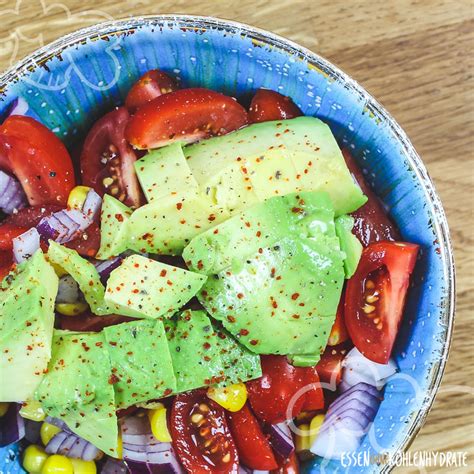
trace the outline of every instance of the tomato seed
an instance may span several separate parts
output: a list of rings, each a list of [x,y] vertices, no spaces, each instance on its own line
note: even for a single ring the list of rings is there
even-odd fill
[[[379,324],[380,320],[380,318],[376,318],[373,320],[374,324]]]
[[[228,463],[229,462],[231,457],[230,458],[230,453],[227,453],[222,459],[222,460],[224,463]]]
[[[199,405],[199,410],[200,408],[201,412],[205,413],[209,412],[209,408],[205,403],[204,405],[203,403]]]
[[[366,298],[367,303],[374,303],[380,299],[374,294],[372,295],[368,295]]]
[[[198,424],[204,418],[202,414],[198,413],[196,413],[192,415],[191,420],[194,424]]]
[[[368,314],[374,312],[376,308],[372,305],[367,304],[362,308],[364,312],[364,313]]]
[[[208,436],[210,432],[210,428],[208,427],[204,427],[206,428],[201,428],[199,431],[200,436],[202,437],[206,437]]]
[[[380,323],[375,327],[379,330],[381,330],[383,327],[383,325],[384,324]]]
[[[371,289],[375,288],[375,283],[371,280],[367,280],[365,286],[367,287],[365,288]]]

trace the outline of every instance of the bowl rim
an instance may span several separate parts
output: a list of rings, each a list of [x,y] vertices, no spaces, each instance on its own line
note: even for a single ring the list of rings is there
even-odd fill
[[[368,92],[356,81],[338,67],[321,56],[289,39],[266,30],[239,22],[210,16],[204,16],[180,14],[165,14],[161,15],[144,15],[103,22],[71,32],[36,50],[0,74],[0,94],[4,94],[10,83],[20,79],[22,75],[45,63],[63,50],[91,38],[124,33],[131,29],[153,24],[158,25],[178,24],[183,27],[208,29],[213,28],[226,31],[233,34],[240,33],[256,41],[297,57],[322,73],[344,83],[346,87],[363,101],[368,110],[387,124],[391,133],[400,144],[404,155],[422,188],[431,213],[434,218],[433,227],[438,240],[443,266],[443,271],[446,282],[445,303],[441,309],[441,316],[444,329],[442,350],[433,370],[430,383],[423,402],[416,416],[410,422],[410,426],[404,438],[397,448],[396,453],[403,453],[408,449],[423,425],[432,407],[445,370],[451,345],[455,313],[455,268],[452,245],[446,216],[438,194],[425,166],[405,132],[388,111]],[[394,457],[391,462],[383,466],[380,472],[388,474],[395,466]]]

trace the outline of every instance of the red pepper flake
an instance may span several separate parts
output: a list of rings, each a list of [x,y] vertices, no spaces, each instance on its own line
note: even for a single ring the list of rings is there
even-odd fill
[[[242,172],[245,174],[249,173],[248,172],[247,168],[245,167],[241,167]]]
[[[92,280],[89,281],[89,286],[92,286],[90,287],[94,286],[94,281]]]
[[[171,286],[173,285],[172,281],[168,280],[167,279],[167,283],[170,287]]]
[[[202,269],[204,265],[203,264],[202,260],[199,260],[197,264],[197,268],[200,270]]]
[[[301,295],[298,293],[294,293],[294,295],[293,293],[291,297],[292,299],[293,300],[299,299],[297,298]]]
[[[247,221],[246,223],[245,221],[245,226],[249,228],[251,227],[251,223]]]
[[[27,327],[29,327],[33,324],[29,321],[27,321],[26,324]]]
[[[167,273],[167,270],[163,269],[162,271],[161,269],[160,275],[161,277],[165,277]]]
[[[244,298],[244,294],[242,293],[238,293],[237,296],[238,299],[242,299]]]
[[[257,237],[260,237],[261,235],[261,231],[257,231],[256,234]]]
[[[108,343],[111,345],[112,346],[117,346],[117,342],[112,341]]]
[[[276,273],[276,269],[274,268],[272,268],[271,271],[270,275],[272,279],[273,278],[274,278]]]
[[[304,307],[306,305],[302,302],[300,303],[299,304],[300,307]]]
[[[164,396],[166,396],[170,395],[173,391],[172,389],[166,389],[164,392]]]
[[[122,215],[118,213],[114,215],[116,216],[115,217],[118,222],[123,222],[123,220],[124,220]]]
[[[96,342],[95,345],[95,346],[100,347],[102,347],[103,343],[99,341],[100,342]]]
[[[203,357],[203,359],[207,362],[208,362],[212,359],[210,357],[206,355],[206,356]]]
[[[132,396],[134,398],[135,398],[139,395],[136,393],[132,393],[131,397]]]
[[[236,320],[235,317],[234,317],[230,315],[229,316],[228,314],[227,319],[230,323],[235,323]]]
[[[202,296],[207,297],[208,296],[208,292],[205,290],[204,290],[201,292]]]
[[[90,348],[91,347],[87,346],[88,345],[84,342],[81,344],[84,349],[86,352],[90,350]]]
[[[258,251],[258,253],[262,254],[263,253],[263,249],[261,248],[259,248]]]
[[[218,234],[219,230],[217,227],[213,232],[213,234]]]
[[[59,365],[64,366],[65,362],[64,363],[64,359],[60,359],[58,362]]]
[[[278,309],[278,305],[276,301],[274,299],[272,302],[272,307],[276,309],[277,307]]]
[[[131,356],[132,354],[133,356],[133,352],[131,351],[130,351],[126,353],[128,354],[127,355]]]
[[[139,266],[139,263],[135,263],[134,266],[135,268],[139,268],[140,264]]]
[[[303,209],[298,207],[293,207],[292,210],[293,213],[302,213],[303,211]]]
[[[293,314],[292,317],[294,319],[298,319],[301,317],[297,314]]]
[[[251,341],[250,339],[250,344],[254,346],[258,344],[258,340],[252,339]]]
[[[139,289],[135,289],[131,291],[133,292],[131,293],[138,294],[139,293]]]
[[[145,240],[151,239],[153,236],[154,235],[150,233],[146,233],[142,235],[142,239]]]
[[[177,210],[181,210],[182,208],[182,202],[181,204],[180,202],[176,204],[176,206]]]
[[[207,350],[211,348],[211,344],[209,342],[205,342],[203,345],[203,348]]]
[[[210,214],[208,218],[209,221],[211,222],[215,220],[216,218],[217,217],[213,214]]]
[[[282,279],[282,277],[281,276],[277,276],[276,279],[277,281],[278,279],[278,281]]]
[[[242,336],[246,336],[250,333],[249,332],[247,329],[241,329],[239,332],[240,335]]]

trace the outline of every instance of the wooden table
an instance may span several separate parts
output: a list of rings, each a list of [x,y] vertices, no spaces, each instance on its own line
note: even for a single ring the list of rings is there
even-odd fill
[[[474,120],[473,65],[474,30],[472,1],[403,0],[367,1],[328,0],[278,1],[247,0],[227,1],[196,0],[174,1],[138,0],[66,0],[53,6],[53,0],[44,0],[45,10],[39,0],[23,1],[15,13],[15,0],[0,0],[0,14],[3,41],[0,45],[0,69],[7,68],[15,46],[9,35],[16,30],[23,34],[15,58],[19,59],[39,46],[77,28],[108,19],[144,14],[179,13],[216,16],[243,22],[269,30],[292,39],[329,59],[357,80],[387,107],[406,131],[426,164],[441,196],[449,220],[457,264],[457,317],[451,354],[443,382],[446,391],[440,393],[424,427],[412,446],[411,450],[469,451],[470,467],[451,472],[474,472],[474,364],[473,356],[474,272],[473,181]],[[472,393],[448,392],[448,384],[470,388]],[[431,468],[428,472],[448,472]],[[418,472],[404,468],[402,472]]]

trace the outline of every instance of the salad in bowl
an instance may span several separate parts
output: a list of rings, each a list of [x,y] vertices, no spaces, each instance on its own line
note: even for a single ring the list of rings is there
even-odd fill
[[[336,138],[331,120],[306,111],[278,88],[260,87],[236,94],[185,81],[166,65],[146,70],[127,90],[123,102],[105,109],[73,148],[37,114],[26,96],[15,97],[0,126],[0,424],[0,446],[16,446],[22,468],[30,474],[80,473],[297,473],[319,461],[330,468],[359,449],[374,430],[374,422],[400,371],[399,330],[406,330],[405,301],[423,251],[419,241],[401,237],[414,234],[397,227],[354,157],[354,148]]]

